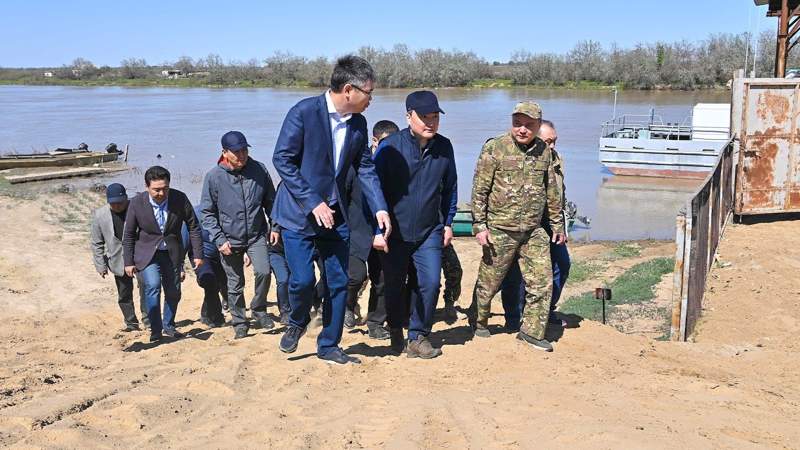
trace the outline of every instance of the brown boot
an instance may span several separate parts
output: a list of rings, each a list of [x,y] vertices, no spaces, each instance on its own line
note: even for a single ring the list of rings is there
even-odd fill
[[[407,350],[407,357],[411,358],[432,359],[442,354],[441,349],[433,347],[427,337],[420,335],[417,339],[408,343]]]

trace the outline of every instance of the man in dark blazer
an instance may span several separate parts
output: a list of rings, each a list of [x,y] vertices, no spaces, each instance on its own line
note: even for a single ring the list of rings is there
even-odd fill
[[[365,199],[383,233],[388,236],[391,231],[391,224],[371,157],[366,121],[361,114],[370,104],[374,83],[374,73],[367,60],[353,55],[340,58],[334,68],[329,90],[322,95],[302,100],[287,113],[275,147],[273,163],[282,180],[273,208],[272,219],[280,225],[290,272],[289,292],[291,308],[290,323],[281,340],[280,350],[289,353],[294,352],[309,322],[315,279],[313,264],[314,249],[318,251],[325,269],[326,293],[323,306],[323,328],[317,339],[317,357],[329,362],[341,364],[361,362],[356,358],[346,355],[338,345],[341,340],[346,299],[349,231],[347,221],[349,199],[345,184],[349,167],[356,170]]]
[[[181,234],[181,227],[184,222],[188,229],[196,268],[203,265],[201,229],[192,205],[183,192],[169,188],[170,174],[164,167],[154,166],[145,171],[146,191],[138,194],[130,200],[123,235],[123,256],[126,274],[132,277],[138,271],[143,285],[151,328],[150,342],[160,341],[162,334],[175,338],[183,337],[175,328],[175,316],[180,298],[180,271],[185,254]],[[164,307],[163,322],[160,310],[160,297],[162,284],[164,289]]]

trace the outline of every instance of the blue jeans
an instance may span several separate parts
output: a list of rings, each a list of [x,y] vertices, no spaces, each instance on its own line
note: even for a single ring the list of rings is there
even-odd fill
[[[311,236],[284,229],[282,235],[286,259],[289,269],[289,299],[291,308],[290,325],[304,329],[310,321],[310,312],[314,300],[315,284],[314,261],[316,248],[324,269],[325,289],[322,307],[323,328],[317,339],[317,354],[322,356],[337,348],[342,336],[348,277],[349,247],[349,229],[343,221],[337,220],[334,230],[325,229]]]
[[[515,329],[519,327],[521,315],[525,304],[525,287],[521,275],[519,264],[515,260],[501,285],[501,296],[504,312],[507,327]],[[551,242],[550,248],[553,276],[553,287],[550,308],[550,312],[552,316],[568,277],[571,264],[567,244],[557,245]]]
[[[287,261],[283,252],[278,252],[271,247],[269,251],[270,266],[276,282],[276,290],[277,302],[279,307],[280,313],[289,313],[291,309],[289,298],[289,277],[290,273]]]
[[[443,231],[441,227],[433,230],[423,242],[405,242],[397,240],[389,240],[389,253],[380,253],[382,266],[384,271],[384,292],[389,328],[401,328],[407,316],[409,320],[408,340],[415,340],[420,336],[426,336],[430,334],[433,323],[433,319],[440,288]],[[412,261],[416,271],[416,286],[408,285],[413,292],[409,318],[407,315],[408,311],[403,289],[408,274],[409,266]]]
[[[140,273],[140,278],[143,283],[146,307],[151,329],[151,335],[160,336],[163,330],[171,332],[175,330],[175,317],[181,296],[180,283],[180,267],[173,264],[167,251],[157,251],[148,265]],[[164,291],[163,322],[160,308],[160,301],[162,286]]]

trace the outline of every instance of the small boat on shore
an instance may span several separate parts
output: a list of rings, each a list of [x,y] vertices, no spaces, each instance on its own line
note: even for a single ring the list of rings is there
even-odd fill
[[[0,156],[0,170],[22,168],[54,167],[75,166],[83,166],[116,161],[123,152],[119,151],[116,144],[112,143],[105,147],[105,151],[97,151],[93,152],[89,150],[85,143],[74,149],[61,148],[45,153],[11,154]]]
[[[728,142],[730,126],[730,104],[709,104],[700,103],[694,106],[690,120],[685,120],[681,123],[666,123],[652,111],[649,116],[633,115],[624,115],[602,124],[601,136],[599,140],[599,161],[611,172],[616,175],[647,176],[654,177],[703,179],[714,166],[720,152]]]

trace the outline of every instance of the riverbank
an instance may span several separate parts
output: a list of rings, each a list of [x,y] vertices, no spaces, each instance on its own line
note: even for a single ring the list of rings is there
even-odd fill
[[[198,322],[201,293],[190,272],[178,313],[179,329],[190,337],[150,347],[146,333],[122,333],[112,280],[99,278],[91,264],[85,213],[103,202],[100,195],[84,191],[19,197],[0,196],[0,225],[6,244],[0,248],[0,337],[5,344],[0,350],[0,446],[14,448],[200,447],[367,448],[674,448],[798,448],[800,385],[796,369],[798,312],[790,275],[770,264],[776,249],[765,240],[742,241],[749,232],[781,238],[780,258],[796,273],[799,227],[794,223],[757,228],[741,235],[739,251],[722,242],[721,256],[733,265],[712,274],[712,293],[695,344],[663,342],[586,319],[570,317],[571,327],[558,332],[553,354],[535,352],[501,330],[502,316],[491,318],[493,337],[478,341],[470,340],[465,320],[436,324],[431,338],[444,349],[444,356],[430,362],[390,356],[384,344],[367,339],[362,326],[344,334],[342,346],[365,361],[361,366],[335,367],[320,363],[313,355],[315,328],[301,341],[298,352],[288,357],[277,350],[279,331],[252,330],[249,338],[233,342],[231,328],[207,329]],[[665,241],[573,244],[576,282],[567,284],[566,297],[573,297],[599,284],[612,282],[644,260],[672,256],[673,246]],[[468,305],[480,251],[472,239],[458,239],[455,244],[464,268],[461,305]],[[761,274],[752,290],[726,287],[757,272]],[[656,298],[668,298],[668,274],[655,289]],[[492,311],[500,314],[498,298]]]
[[[36,77],[21,79],[0,79],[0,85],[11,86],[65,86],[88,87],[159,87],[192,88],[278,88],[300,89],[315,88],[323,89],[324,87],[302,82],[287,85],[277,84],[264,80],[242,80],[227,82],[210,82],[201,78],[183,78],[173,79],[169,78],[147,79],[80,80],[45,78]],[[433,89],[471,88],[476,89],[509,89],[516,88],[601,91],[617,89],[621,91],[626,90],[624,84],[611,85],[587,81],[575,82],[569,82],[562,84],[545,83],[531,84],[516,84],[510,79],[504,79],[485,78],[475,80],[464,86],[440,86]],[[656,86],[648,89],[636,88],[627,88],[629,91],[719,91],[728,90],[727,86],[720,86],[689,89],[666,86]],[[409,86],[403,89],[422,89],[431,87],[421,86]]]

